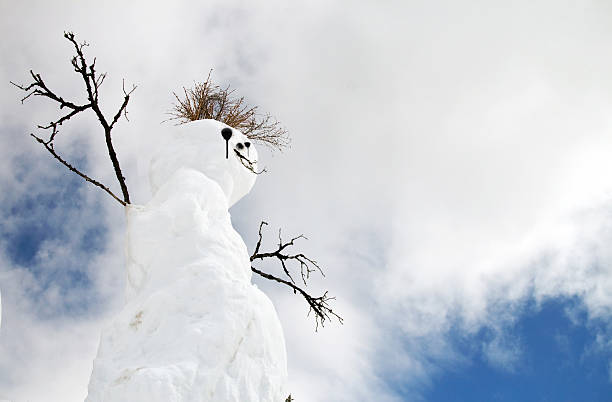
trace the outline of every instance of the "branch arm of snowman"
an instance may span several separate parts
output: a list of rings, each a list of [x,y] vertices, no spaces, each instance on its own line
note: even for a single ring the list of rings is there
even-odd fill
[[[335,297],[330,297],[326,290],[323,295],[316,297],[311,295],[302,288],[297,285],[290,272],[288,265],[289,262],[295,262],[299,263],[302,282],[306,286],[311,273],[317,271],[323,276],[325,276],[323,271],[316,261],[308,257],[302,253],[292,254],[287,251],[290,247],[294,246],[296,241],[300,239],[308,239],[302,235],[292,238],[288,241],[282,241],[281,231],[279,228],[279,242],[276,250],[268,252],[260,252],[263,237],[262,230],[263,226],[268,225],[266,221],[261,221],[259,228],[259,238],[253,253],[250,258],[251,262],[268,258],[277,259],[281,264],[283,271],[289,280],[280,278],[251,266],[253,272],[269,280],[278,282],[290,287],[296,295],[298,292],[307,302],[309,306],[309,314],[313,311],[316,324],[316,331],[320,325],[323,327],[326,321],[331,321],[334,316],[340,324],[343,324],[343,318],[336,313],[329,305],[330,301],[335,300]]]
[[[51,90],[40,75],[30,70],[33,81],[27,85],[20,85],[11,81],[12,84],[27,94],[20,100],[23,102],[33,96],[38,96],[49,99],[58,104],[60,110],[67,109],[66,113],[46,125],[37,125],[40,130],[50,130],[49,138],[45,140],[38,136],[31,134],[33,138],[42,145],[61,163],[73,172],[94,185],[104,190],[123,206],[130,204],[129,192],[112,142],[111,131],[122,115],[127,119],[127,106],[131,95],[136,88],[134,85],[129,91],[125,89],[125,82],[123,86],[124,100],[111,120],[106,118],[102,112],[99,103],[99,90],[106,77],[106,73],[98,74],[96,70],[96,59],[89,65],[82,50],[89,45],[85,42],[79,44],[72,32],[65,32],[64,36],[74,47],[76,55],[70,60],[74,70],[82,79],[85,87],[88,103],[80,104],[65,99]],[[94,112],[104,131],[107,149],[122,193],[121,199],[106,186],[88,176],[66,161],[57,154],[54,147],[54,141],[61,125],[76,115],[90,109]]]

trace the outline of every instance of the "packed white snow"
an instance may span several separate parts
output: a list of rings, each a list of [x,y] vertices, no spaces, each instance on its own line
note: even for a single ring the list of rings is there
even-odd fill
[[[188,402],[204,401],[227,402],[283,402],[288,394],[285,389],[287,373],[285,344],[281,326],[272,303],[251,281],[250,261],[245,243],[232,226],[228,208],[251,190],[254,183],[257,155],[255,148],[243,134],[234,129],[227,145],[221,133],[227,125],[213,120],[202,120],[172,128],[169,140],[151,163],[150,175],[153,197],[146,205],[127,207],[127,274],[126,305],[102,335],[89,386],[87,402]]]

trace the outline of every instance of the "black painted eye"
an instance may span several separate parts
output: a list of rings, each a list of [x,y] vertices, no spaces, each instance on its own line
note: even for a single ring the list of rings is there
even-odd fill
[[[227,127],[226,127],[221,130],[221,134],[226,141],[228,141],[232,136],[232,129]]]
[[[221,133],[223,137],[226,142],[226,159],[227,159],[229,154],[228,151],[228,142],[229,140],[232,136],[232,129],[227,127],[226,127],[221,130]]]
[[[246,142],[243,144],[247,147],[245,148],[249,148],[251,144],[250,142]]]
[[[242,150],[244,147],[245,146],[241,143],[239,143],[235,146],[240,150]]]

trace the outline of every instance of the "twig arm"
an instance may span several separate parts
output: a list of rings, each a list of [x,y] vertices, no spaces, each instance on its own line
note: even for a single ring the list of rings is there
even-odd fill
[[[88,66],[82,50],[88,43],[78,44],[73,33],[67,31],[63,36],[72,43],[77,54],[72,60],[72,64],[76,72],[80,74],[85,84],[87,94],[90,104],[105,132],[105,140],[109,156],[123,195],[123,201],[127,204],[131,203],[126,183],[119,162],[118,158],[112,143],[111,131],[123,112],[127,116],[126,108],[130,98],[130,94],[136,89],[135,85],[129,93],[125,91],[125,86],[123,87],[124,93],[124,101],[110,124],[108,122],[101,110],[99,106],[98,99],[99,88],[104,80],[105,74],[96,78],[95,64],[96,62],[95,58],[92,64]]]
[[[324,323],[334,317],[342,324],[344,319],[331,309],[328,302],[336,298],[328,296],[327,290],[322,296],[315,297],[311,295],[302,288],[296,284],[289,270],[287,262],[292,260],[297,261],[300,265],[301,277],[305,287],[311,272],[318,270],[324,277],[324,274],[317,262],[311,259],[302,253],[294,254],[283,253],[289,247],[294,246],[296,240],[301,239],[307,239],[302,235],[293,238],[287,242],[283,242],[280,230],[278,248],[270,252],[264,252],[260,251],[263,237],[262,230],[263,226],[268,225],[264,220],[259,224],[258,239],[253,253],[250,258],[251,262],[268,258],[277,259],[280,263],[285,274],[289,280],[280,278],[251,266],[252,271],[266,279],[281,283],[291,288],[294,293],[302,295],[309,305],[309,313],[314,312],[317,331],[320,323],[324,327]]]
[[[292,289],[294,293],[300,293],[308,303],[309,307],[309,314],[314,311],[316,323],[316,330],[318,330],[319,324],[323,327],[325,322],[333,317],[334,317],[338,320],[340,324],[343,324],[343,318],[336,313],[329,307],[328,302],[331,300],[335,300],[335,297],[328,297],[328,291],[325,291],[323,295],[318,297],[313,297],[301,288],[290,281],[284,280],[275,276],[259,270],[251,265],[251,270],[262,277],[288,286]]]
[[[33,82],[27,85],[21,85],[10,82],[16,87],[27,93],[21,100],[23,102],[32,96],[39,96],[47,98],[59,104],[60,109],[66,108],[70,111],[46,125],[38,125],[38,128],[52,131],[47,142],[32,134],[32,136],[40,143],[60,162],[86,180],[103,189],[123,205],[130,204],[129,192],[112,142],[111,131],[123,113],[127,120],[127,106],[131,95],[136,88],[136,85],[128,92],[123,84],[124,99],[119,109],[110,123],[101,111],[99,103],[99,90],[106,77],[106,73],[96,74],[96,59],[89,65],[83,53],[83,48],[89,45],[85,42],[78,44],[73,32],[64,32],[64,36],[72,45],[76,53],[71,60],[71,64],[74,70],[81,78],[85,86],[88,103],[81,105],[66,100],[50,89],[39,74],[30,71]],[[93,110],[104,131],[106,147],[113,166],[114,171],[122,192],[123,199],[121,200],[105,186],[80,172],[57,154],[53,143],[61,125],[76,115],[89,109]]]
[[[91,178],[83,173],[66,161],[54,151],[53,144],[49,141],[45,141],[41,138],[33,134],[29,134],[38,142],[43,145],[52,156],[65,166],[71,171],[75,173],[79,176],[85,180],[102,189],[108,193],[112,197],[117,201],[125,207],[126,203],[115,195],[109,188],[105,186],[101,183],[96,180]]]

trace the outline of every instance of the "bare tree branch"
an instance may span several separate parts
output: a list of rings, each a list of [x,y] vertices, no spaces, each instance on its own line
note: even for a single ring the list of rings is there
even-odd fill
[[[92,106],[88,104],[88,105],[79,106],[69,101],[65,101],[62,97],[58,96],[49,89],[39,74],[35,74],[31,69],[30,74],[35,81],[27,86],[17,84],[11,81],[10,83],[20,89],[26,92],[33,91],[27,94],[24,98],[21,99],[22,103],[31,96],[39,96],[46,97],[55,101],[60,104],[59,108],[61,109],[67,107],[74,110],[83,108],[86,106]]]
[[[33,82],[27,85],[22,85],[10,83],[28,94],[20,100],[23,102],[32,96],[39,96],[47,98],[59,104],[60,109],[67,108],[71,111],[46,125],[38,125],[38,128],[52,131],[47,142],[32,134],[35,139],[44,146],[57,159],[72,171],[93,184],[103,189],[124,206],[130,203],[129,192],[115,151],[112,142],[111,131],[123,113],[127,120],[127,106],[131,94],[136,89],[135,85],[128,93],[123,84],[124,99],[122,104],[110,124],[102,112],[99,105],[99,90],[106,77],[106,73],[96,74],[96,58],[88,65],[82,49],[89,45],[85,42],[79,44],[72,32],[64,32],[64,36],[73,46],[76,53],[71,60],[74,71],[79,74],[85,85],[88,103],[83,105],[79,105],[73,102],[69,101],[58,95],[48,87],[40,75],[30,70]],[[94,111],[104,131],[107,150],[122,192],[123,199],[120,199],[105,186],[79,171],[63,159],[55,152],[53,143],[61,125],[76,115],[89,109]]]
[[[128,117],[127,116],[127,105],[129,101],[130,95],[135,91],[136,87],[134,84],[132,88],[129,92],[126,92],[125,87],[125,82],[123,79],[123,84],[122,88],[124,93],[124,100],[120,108],[114,117],[112,122],[110,125],[110,129],[112,129],[115,124],[119,119],[120,118],[122,113],[124,114],[125,119],[129,121]]]
[[[299,292],[306,300],[309,305],[309,314],[314,311],[316,324],[316,329],[317,331],[320,324],[323,328],[326,320],[331,320],[332,316],[338,320],[340,324],[343,324],[343,318],[336,313],[329,307],[328,302],[331,300],[335,300],[335,297],[327,297],[328,291],[325,291],[323,295],[318,297],[314,297],[310,295],[300,287],[289,281],[277,277],[259,270],[254,267],[251,267],[252,271],[265,278],[271,280],[284,284],[292,288],[295,293]]]
[[[328,302],[335,299],[335,297],[330,297],[326,290],[322,296],[315,297],[311,295],[299,286],[297,286],[289,270],[287,263],[289,261],[297,261],[300,266],[300,271],[303,284],[306,286],[311,272],[318,271],[325,276],[317,262],[304,255],[303,253],[293,254],[286,253],[286,249],[294,245],[296,240],[301,239],[307,239],[302,235],[293,238],[287,242],[283,242],[280,229],[278,248],[270,252],[260,252],[263,237],[262,232],[263,225],[269,225],[264,220],[260,224],[258,233],[259,237],[253,253],[250,258],[251,262],[268,258],[275,258],[280,261],[283,271],[290,280],[286,280],[260,270],[251,266],[252,271],[265,278],[288,286],[293,290],[295,294],[300,293],[308,303],[309,307],[309,314],[314,311],[316,326],[316,330],[318,330],[319,325],[324,326],[325,322],[334,317],[342,324],[344,319],[333,311]]]
[[[322,276],[325,276],[317,262],[304,255],[303,253],[293,254],[283,254],[283,251],[289,247],[294,245],[296,240],[301,239],[307,239],[304,235],[300,235],[284,243],[281,236],[281,231],[279,228],[279,241],[277,250],[270,252],[261,253],[259,250],[262,238],[262,234],[261,230],[264,225],[268,225],[266,221],[260,222],[258,247],[251,257],[251,261],[267,258],[275,258],[279,260],[285,273],[293,283],[295,283],[288,270],[287,266],[287,262],[292,260],[299,262],[302,281],[306,286],[306,281],[309,277],[311,272],[318,271],[320,272]]]
[[[120,203],[125,206],[127,204],[115,195],[111,190],[99,182],[91,178],[77,169],[62,158],[54,151],[53,144],[49,141],[45,141],[41,138],[31,133],[30,135],[35,138],[37,142],[41,143],[53,156],[56,159],[70,170],[89,182],[105,191],[112,197]]]

